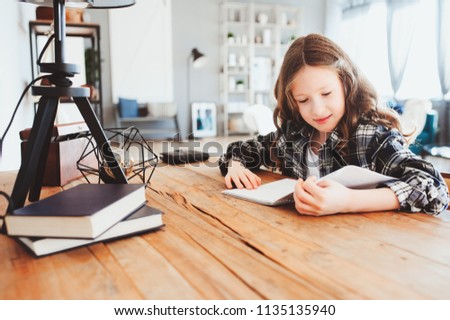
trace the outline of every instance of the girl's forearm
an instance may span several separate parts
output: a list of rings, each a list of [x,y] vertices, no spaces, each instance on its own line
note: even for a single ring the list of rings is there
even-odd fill
[[[396,210],[400,208],[400,204],[396,195],[391,189],[387,188],[378,188],[380,189],[356,190],[351,190],[352,194],[351,195],[352,202],[351,200],[348,206],[347,212],[360,212],[383,211]]]

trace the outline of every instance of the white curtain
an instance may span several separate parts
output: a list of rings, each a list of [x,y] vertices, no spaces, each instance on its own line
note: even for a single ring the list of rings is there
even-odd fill
[[[434,1],[426,0],[407,1],[403,0],[392,1],[384,0],[365,0],[365,3],[352,1],[340,2],[334,7],[340,11],[336,17],[334,27],[334,39],[346,51],[361,69],[363,73],[376,88],[381,99],[392,99],[395,90],[395,99],[401,100],[413,98],[428,99],[434,99],[442,96],[438,72],[437,35],[436,31],[437,11],[438,1],[442,3],[440,10],[442,27],[441,44],[445,43],[444,39],[450,39],[449,0],[438,0]],[[449,80],[448,71],[444,72],[448,75],[441,74],[441,79],[445,79],[443,88],[448,87]],[[448,56],[450,50],[446,48],[446,71],[450,64]],[[447,100],[450,95],[447,91]],[[390,14],[388,21],[388,10]],[[443,71],[441,62],[440,67]]]
[[[438,33],[437,42],[437,54],[439,70],[439,78],[441,86],[441,91],[444,98],[450,91],[450,0],[438,0],[438,11],[437,9],[438,22],[437,35]]]
[[[450,113],[450,106],[445,101],[445,97],[450,91],[450,0],[438,0],[438,4],[437,15],[438,19],[437,34],[437,53],[439,76],[440,84],[441,86],[442,98],[446,107],[445,112],[445,117],[447,121],[443,121],[445,126],[444,131],[446,133],[443,137],[443,142],[448,143],[450,139],[450,131],[449,127]]]
[[[363,73],[376,88],[381,97],[392,97],[392,91],[390,81],[387,52],[386,29],[386,7],[384,2],[378,1],[367,1],[363,4],[353,5],[348,4],[342,8],[342,13],[337,35],[336,40],[343,49],[348,53],[352,60],[356,63]]]
[[[370,26],[367,19],[370,6],[370,4],[362,4],[355,6],[350,6],[343,9],[342,14],[341,35],[340,39],[341,45],[345,48],[347,52],[353,59],[358,60],[358,58],[362,56],[364,49],[364,44],[368,29]]]
[[[408,57],[414,33],[414,28],[417,15],[417,10],[419,1],[415,0],[388,0],[386,4],[387,6],[387,24],[388,54],[389,68],[392,88],[395,96],[401,84],[408,59]]]

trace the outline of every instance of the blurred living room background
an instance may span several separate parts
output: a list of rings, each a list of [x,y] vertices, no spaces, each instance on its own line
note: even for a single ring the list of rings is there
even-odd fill
[[[272,90],[285,52],[294,39],[309,33],[325,34],[343,47],[377,89],[381,102],[400,112],[405,127],[417,129],[411,149],[418,154],[439,162],[439,169],[448,171],[450,136],[450,0],[251,0],[247,1],[195,0],[136,0],[136,5],[118,10],[77,10],[67,13],[67,62],[81,64],[82,72],[74,78],[74,85],[91,87],[91,102],[104,128],[135,126],[150,140],[185,140],[194,138],[214,140],[222,137],[247,136],[272,130],[271,111],[276,105]],[[0,111],[0,135],[5,131],[22,91],[33,78],[39,75],[36,60],[49,35],[51,22],[38,15],[36,6],[12,0],[4,0],[0,18],[2,49],[0,53]],[[21,161],[19,132],[31,127],[38,99],[27,92],[3,144],[0,170],[17,170]],[[73,123],[82,119],[70,101],[64,101],[58,109],[57,123]],[[42,58],[52,60],[50,52]]]

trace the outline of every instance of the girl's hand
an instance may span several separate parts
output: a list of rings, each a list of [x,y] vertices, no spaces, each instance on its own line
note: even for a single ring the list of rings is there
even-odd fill
[[[236,161],[230,161],[227,174],[225,177],[225,184],[228,189],[232,189],[233,187],[232,183],[234,183],[237,188],[240,189],[244,188],[249,189],[253,189],[258,187],[261,183],[261,179],[255,174],[248,169],[245,168],[240,162]]]
[[[294,193],[295,207],[299,213],[316,216],[333,214],[340,212],[347,212],[352,199],[352,190],[343,186],[342,184],[331,180],[323,180],[317,183],[315,177],[310,177],[304,181],[300,178],[296,185]]]

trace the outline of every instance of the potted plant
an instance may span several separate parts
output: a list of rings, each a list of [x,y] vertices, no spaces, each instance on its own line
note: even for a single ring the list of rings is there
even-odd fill
[[[228,40],[229,45],[230,44],[234,44],[235,42],[235,38],[233,32],[228,32],[227,36]]]
[[[236,90],[239,91],[243,91],[245,90],[244,81],[245,80],[237,80],[236,83]]]
[[[100,77],[99,72],[99,68],[98,51],[92,48],[87,48],[85,51],[85,62],[86,82],[85,86],[91,88],[91,94],[90,98],[94,100],[98,100],[99,79]]]

